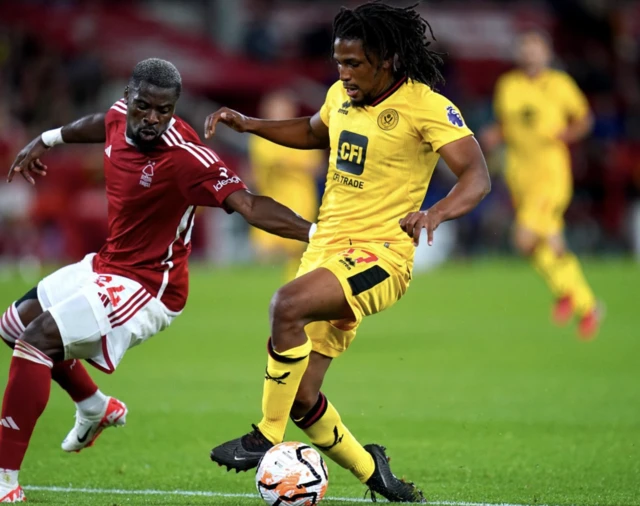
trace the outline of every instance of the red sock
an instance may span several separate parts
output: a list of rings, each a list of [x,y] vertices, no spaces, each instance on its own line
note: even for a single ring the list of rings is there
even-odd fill
[[[52,378],[55,381],[68,393],[74,402],[80,402],[90,397],[97,392],[98,387],[93,380],[84,366],[80,361],[74,359],[56,363],[53,367],[51,372]]]
[[[45,365],[46,359],[36,362],[18,355],[14,352],[9,371],[9,379],[3,398],[0,432],[0,469],[19,470],[37,421],[44,410],[49,398],[51,382],[51,365]],[[35,348],[29,346],[31,354]],[[17,341],[16,348],[20,347]]]

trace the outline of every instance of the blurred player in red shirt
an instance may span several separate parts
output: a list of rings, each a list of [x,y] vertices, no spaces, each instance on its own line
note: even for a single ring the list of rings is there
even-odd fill
[[[36,422],[47,404],[52,378],[67,391],[77,405],[76,424],[61,445],[65,451],[78,451],[92,444],[105,427],[124,425],[127,409],[123,402],[102,394],[78,359],[85,359],[107,373],[113,372],[129,347],[135,346],[168,327],[185,306],[188,293],[188,256],[196,206],[220,207],[229,213],[238,212],[253,226],[287,238],[308,241],[312,224],[270,198],[251,194],[238,176],[222,162],[216,153],[204,146],[192,128],[173,113],[181,91],[181,75],[167,60],[149,59],[136,64],[123,99],[115,103],[108,112],[85,117],[62,128],[42,133],[20,152],[10,170],[8,181],[18,172],[33,185],[35,176],[46,174],[46,167],[39,159],[50,147],[60,143],[105,143],[104,165],[108,206],[108,239],[102,250],[49,275],[5,312],[0,321],[0,335],[14,350],[0,418],[0,503],[25,501],[24,493],[18,482],[18,473]]]

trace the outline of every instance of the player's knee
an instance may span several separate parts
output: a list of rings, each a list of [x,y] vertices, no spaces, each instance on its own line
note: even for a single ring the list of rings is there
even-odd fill
[[[59,329],[55,321],[49,312],[45,312],[32,321],[26,328],[22,336],[21,340],[36,348],[46,355],[55,360],[61,360],[64,356],[64,349]]]
[[[534,253],[535,249],[535,245],[527,244],[518,244],[517,243],[516,248],[521,255],[527,257],[531,257]]]
[[[302,305],[299,294],[297,290],[284,286],[275,293],[271,301],[270,310],[271,322],[282,324],[296,324],[303,318],[302,309]]]
[[[548,243],[550,247],[553,252],[557,257],[561,257],[565,255],[567,251],[565,243],[563,239],[559,237],[553,237],[549,239]]]
[[[514,246],[518,252],[522,255],[527,257],[532,256],[534,252],[537,245],[537,238],[517,234],[514,240]]]
[[[43,310],[37,298],[36,289],[34,288],[15,303],[18,314],[22,324],[26,327],[30,323],[42,314]]]

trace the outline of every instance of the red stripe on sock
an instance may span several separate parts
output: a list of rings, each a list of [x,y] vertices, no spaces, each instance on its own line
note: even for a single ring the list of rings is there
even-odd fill
[[[11,321],[18,330],[20,335],[25,331],[25,327],[21,320],[18,312],[16,307],[12,304],[7,311],[8,316]]]
[[[22,333],[14,326],[9,318],[8,311],[3,314],[1,321],[2,325],[5,332],[11,337],[18,340]]]
[[[14,335],[14,334],[5,322],[5,317],[3,314],[3,316],[0,320],[0,328],[1,326],[3,332],[7,337],[15,340],[17,339]]]
[[[47,364],[50,368],[53,366],[53,362],[51,358],[47,355],[35,347],[26,342],[22,340],[17,340],[15,345],[15,349],[23,353],[29,354],[35,357],[41,361]]]

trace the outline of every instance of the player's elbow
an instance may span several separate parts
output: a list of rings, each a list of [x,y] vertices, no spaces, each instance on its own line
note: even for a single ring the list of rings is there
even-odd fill
[[[585,137],[592,133],[593,130],[595,125],[595,118],[593,114],[594,113],[589,112],[584,119],[583,130],[584,132],[583,137]]]
[[[233,193],[226,198],[225,204],[228,208],[242,216],[250,225],[254,225],[257,218],[256,203],[258,196],[255,195],[246,190],[240,190]]]
[[[255,226],[259,220],[257,213],[257,206],[256,204],[259,197],[248,192],[247,193],[248,197],[245,201],[241,210],[240,213],[249,225]]]
[[[492,187],[491,179],[487,168],[485,162],[476,164],[473,171],[475,175],[475,182],[474,186],[477,192],[478,196],[478,202],[485,198],[490,192]]]
[[[485,197],[490,193],[492,188],[492,184],[488,171],[485,170],[484,173],[482,183],[480,187],[481,197],[482,200]]]

